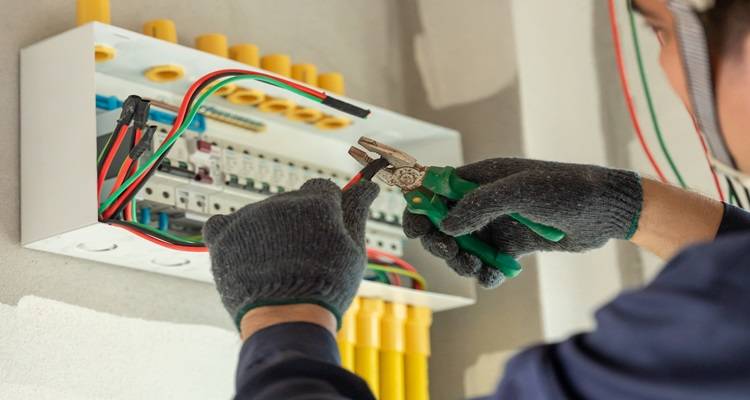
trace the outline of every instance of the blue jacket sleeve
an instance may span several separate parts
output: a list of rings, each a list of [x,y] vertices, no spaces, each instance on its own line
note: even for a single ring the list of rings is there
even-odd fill
[[[737,232],[741,232],[750,230],[750,213],[742,209],[725,203],[724,206],[724,214],[717,233],[717,237],[718,237]]]
[[[236,379],[236,399],[271,400],[319,399],[324,400],[357,399],[374,399],[365,382],[360,378],[339,366],[338,350],[334,337],[324,328],[314,324],[300,322],[275,325],[257,332],[244,343],[240,355]]]
[[[500,399],[696,399],[750,399],[750,255],[750,218],[746,212],[728,205],[716,241],[688,248],[667,264],[653,282],[641,289],[623,293],[596,313],[597,328],[593,332],[576,335],[563,342],[529,348],[512,359],[506,367],[506,374],[493,398]]]

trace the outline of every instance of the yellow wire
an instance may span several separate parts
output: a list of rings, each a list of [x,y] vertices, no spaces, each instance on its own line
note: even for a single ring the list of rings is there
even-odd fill
[[[420,283],[423,290],[427,290],[427,285],[425,279],[421,275],[417,273],[399,268],[391,267],[368,263],[367,268],[372,270],[379,271],[401,275],[406,276]]]

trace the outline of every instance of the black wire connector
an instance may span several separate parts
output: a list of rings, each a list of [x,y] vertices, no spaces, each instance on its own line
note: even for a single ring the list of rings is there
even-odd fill
[[[134,113],[134,122],[133,124],[136,129],[141,129],[145,128],[149,117],[150,105],[150,101],[144,100],[139,97],[140,102],[136,105]]]
[[[157,125],[150,125],[143,134],[140,140],[129,152],[129,156],[132,160],[136,160],[141,157],[146,150],[151,147],[152,142],[154,134],[157,128]]]
[[[122,110],[120,116],[118,120],[118,124],[126,125],[130,125],[136,112],[136,109],[141,102],[143,101],[142,98],[136,95],[130,95],[125,100],[122,105]]]

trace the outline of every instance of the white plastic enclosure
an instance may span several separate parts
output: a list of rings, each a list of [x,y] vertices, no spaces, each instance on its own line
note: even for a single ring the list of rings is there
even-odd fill
[[[240,63],[108,25],[92,23],[68,31],[23,49],[21,55],[21,203],[22,243],[25,247],[80,258],[203,281],[211,282],[208,254],[202,253],[187,253],[169,250],[142,240],[123,230],[97,222],[96,175],[96,151],[97,119],[95,99],[96,94],[124,97],[134,94],[178,102],[189,85],[203,74],[222,68],[252,68]],[[321,130],[277,115],[264,113],[217,98],[210,100],[211,106],[262,121],[266,126],[265,133],[251,133],[211,120],[206,121],[207,133],[215,129],[250,146],[295,160],[325,166],[332,170],[352,174],[359,168],[345,151],[361,136],[368,136],[404,149],[428,165],[458,165],[462,161],[460,137],[457,132],[353,100],[357,104],[373,111],[368,120],[355,120],[351,126],[333,132]],[[405,247],[404,257],[415,265],[425,277],[433,292],[423,292],[366,281],[360,287],[360,295],[412,304],[427,305],[437,311],[472,304],[475,296],[473,282],[453,276],[438,260],[426,255],[419,247],[411,244]],[[154,83],[142,75],[151,66],[177,63],[187,71],[183,79],[169,83]],[[157,172],[153,184],[195,191],[197,184],[189,181],[173,181]],[[96,44],[103,44],[117,50],[113,60],[96,64],[92,53]],[[384,224],[368,223],[368,234],[400,238],[399,229]],[[292,98],[289,93],[262,83],[247,81],[243,86],[260,89],[272,96]],[[301,98],[293,98],[298,104],[323,108],[320,104]],[[327,114],[344,115],[325,108]]]

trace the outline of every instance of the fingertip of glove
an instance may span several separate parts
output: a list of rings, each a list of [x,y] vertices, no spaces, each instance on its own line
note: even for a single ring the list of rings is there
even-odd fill
[[[332,181],[328,179],[320,178],[315,178],[307,181],[300,187],[299,191],[302,191],[318,193],[340,193],[340,188]]]
[[[494,268],[483,266],[478,275],[477,280],[479,284],[482,288],[488,289],[492,289],[497,287],[501,285],[505,280],[504,274],[500,271]]]
[[[212,239],[222,232],[228,226],[229,222],[229,218],[224,215],[214,215],[207,220],[202,229],[202,233],[204,240],[208,243],[212,242]]]
[[[361,180],[355,184],[345,191],[343,193],[344,198],[348,198],[352,197],[364,202],[371,204],[377,197],[380,191],[380,186],[372,181],[366,180]]]

